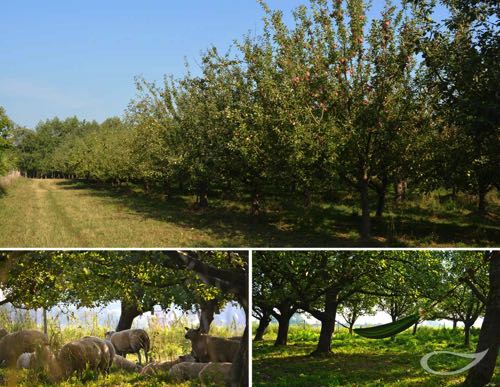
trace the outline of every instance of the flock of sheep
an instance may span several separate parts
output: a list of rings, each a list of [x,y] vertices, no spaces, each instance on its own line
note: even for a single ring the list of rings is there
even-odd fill
[[[104,339],[88,336],[67,343],[55,354],[50,347],[47,335],[37,330],[24,330],[12,333],[0,328],[0,365],[21,369],[35,369],[44,372],[52,382],[58,382],[66,379],[76,373],[80,377],[87,368],[97,373],[108,374],[112,366],[130,372],[136,372],[142,375],[150,375],[168,371],[173,380],[182,381],[199,379],[202,385],[225,386],[229,384],[231,365],[239,350],[241,337],[235,337],[227,339],[216,337],[201,333],[200,329],[186,329],[185,338],[191,340],[192,352],[173,361],[149,362],[150,339],[146,331],[139,329],[131,329],[119,332],[107,332]],[[139,364],[127,360],[126,355],[132,353],[137,354]],[[146,366],[142,366],[140,350],[144,352]]]

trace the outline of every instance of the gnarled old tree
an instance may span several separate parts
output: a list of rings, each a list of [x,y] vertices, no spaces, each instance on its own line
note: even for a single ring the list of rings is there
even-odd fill
[[[224,293],[229,293],[234,295],[239,303],[244,309],[246,318],[245,330],[240,345],[240,349],[231,367],[231,385],[235,387],[241,386],[248,387],[248,364],[249,360],[248,351],[249,323],[249,300],[248,289],[249,285],[248,266],[248,261],[239,257],[231,262],[230,268],[221,268],[217,267],[203,259],[203,253],[194,252],[170,251],[166,251],[164,254],[181,267],[194,271],[199,276],[202,281],[208,285],[216,287]]]
[[[494,251],[485,253],[484,261],[489,265],[489,288],[487,294],[478,289],[478,285],[474,279],[469,276],[464,277],[464,280],[471,289],[481,301],[485,304],[486,308],[484,318],[479,337],[479,340],[476,349],[476,353],[480,353],[487,350],[488,351],[482,361],[470,370],[466,380],[463,385],[468,386],[480,387],[488,385],[492,379],[495,370],[496,362],[500,346],[500,305],[500,251]]]

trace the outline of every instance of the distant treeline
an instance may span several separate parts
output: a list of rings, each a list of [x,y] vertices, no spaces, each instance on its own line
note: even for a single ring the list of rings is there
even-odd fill
[[[293,29],[286,25],[280,13],[266,9],[265,29],[260,37],[247,37],[235,45],[236,53],[221,54],[213,47],[202,56],[199,74],[188,73],[181,79],[166,78],[162,85],[137,79],[138,95],[130,104],[123,119],[111,118],[100,124],[71,118],[62,121],[57,118],[40,123],[34,131],[19,129],[12,132],[21,171],[29,177],[65,177],[89,179],[116,184],[131,182],[144,184],[145,190],[161,190],[168,195],[174,186],[182,192],[196,192],[199,207],[207,206],[209,195],[218,192],[250,197],[254,213],[258,211],[259,198],[271,195],[278,198],[294,196],[305,202],[335,198],[338,192],[351,191],[357,195],[362,213],[362,236],[369,237],[371,209],[381,216],[388,192],[394,192],[397,200],[403,196],[407,185],[422,192],[443,188],[477,195],[479,212],[484,213],[486,194],[499,183],[498,152],[498,126],[499,36],[494,22],[495,6],[488,2],[474,10],[457,3],[448,4],[453,16],[441,26],[431,21],[432,7],[422,0],[403,9],[388,4],[380,16],[367,25],[367,11],[363,1],[335,1],[311,0],[309,6],[296,9]]]

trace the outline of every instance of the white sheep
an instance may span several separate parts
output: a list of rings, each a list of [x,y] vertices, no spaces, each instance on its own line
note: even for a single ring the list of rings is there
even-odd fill
[[[216,337],[201,333],[201,329],[193,329],[185,328],[186,330],[185,338],[190,340],[192,344],[192,350],[194,355],[199,362],[233,362],[233,360],[236,356],[240,347],[240,342],[234,340]]]
[[[88,339],[82,339],[80,340],[76,340],[66,344],[62,347],[57,358],[57,361],[63,378],[67,378],[74,373],[80,375],[87,369],[94,370],[92,371],[106,373],[108,369],[110,360],[110,355],[106,344],[102,345],[94,340]]]
[[[9,367],[15,367],[17,360],[21,354],[25,353],[34,352],[38,348],[48,345],[49,341],[47,335],[39,331],[33,330],[23,330],[17,332],[11,333],[4,336],[0,339],[0,362],[1,364],[4,360]]]
[[[141,371],[141,375],[150,375],[168,371],[175,365],[184,362],[196,362],[196,359],[191,355],[182,355],[175,360],[169,361],[155,362],[147,364]]]
[[[227,362],[219,363],[211,362],[204,367],[199,373],[199,377],[202,386],[207,386],[224,387],[230,385],[231,379],[231,371],[232,363]]]
[[[102,353],[101,359],[102,363],[99,366],[100,369],[104,370],[107,374],[113,363],[113,360],[116,354],[112,343],[107,340],[103,340],[97,337],[91,336],[86,336],[81,339],[84,340],[89,340],[93,342],[98,345]]]
[[[142,367],[134,362],[130,361],[123,357],[119,355],[115,355],[113,360],[113,364],[117,369],[121,369],[124,370],[128,372],[140,372],[142,371]]]
[[[192,380],[198,378],[199,372],[209,363],[189,362],[183,362],[176,364],[170,369],[169,373],[173,379],[179,381],[183,381]]]
[[[18,358],[16,364],[16,368],[19,369],[31,369],[35,368],[35,362],[36,356],[35,352],[30,352],[32,353],[22,353]]]
[[[148,363],[148,353],[150,349],[150,340],[147,332],[141,329],[130,329],[118,332],[111,331],[106,333],[106,339],[111,341],[118,355],[125,357],[129,353],[134,353],[138,355],[139,364],[142,364],[140,349],[144,350],[146,363]]]

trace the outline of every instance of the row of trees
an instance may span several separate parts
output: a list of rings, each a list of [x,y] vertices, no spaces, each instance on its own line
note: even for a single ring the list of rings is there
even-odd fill
[[[380,16],[368,24],[366,3],[362,0],[336,1],[310,0],[309,5],[296,8],[292,27],[285,24],[281,11],[273,11],[261,2],[266,14],[264,31],[259,38],[248,37],[235,44],[236,53],[220,54],[215,47],[204,53],[196,75],[189,70],[181,80],[166,77],[162,85],[137,79],[138,97],[131,102],[123,120],[113,118],[101,123],[54,119],[39,124],[35,133],[19,130],[13,134],[20,153],[20,168],[29,176],[68,176],[114,183],[141,182],[147,191],[155,187],[170,195],[173,186],[196,193],[199,207],[208,205],[208,196],[221,192],[250,198],[254,212],[258,211],[259,198],[270,196],[281,198],[292,196],[308,203],[313,199],[329,199],[347,191],[357,194],[362,214],[360,227],[362,238],[370,236],[370,212],[382,217],[390,186],[394,184],[396,201],[401,199],[408,184],[421,192],[441,187],[477,195],[479,212],[485,213],[485,196],[498,182],[498,103],[497,88],[499,77],[498,6],[489,1],[478,1],[473,8],[466,2],[442,0],[452,15],[442,23],[432,21],[433,6],[426,1],[404,2],[402,6],[395,6],[388,1]]]
[[[130,329],[134,318],[158,305],[167,310],[174,304],[187,311],[199,311],[201,329],[207,333],[218,309],[229,302],[238,302],[248,317],[248,261],[244,254],[229,252],[179,252],[175,251],[153,252],[8,252],[0,253],[0,289],[4,295],[0,305],[9,303],[16,307],[31,309],[43,308],[48,310],[57,305],[70,304],[80,307],[93,307],[119,300],[121,304],[121,313],[116,331]],[[233,366],[233,380],[235,386],[248,386],[248,333],[246,325],[241,345],[241,351]]]
[[[481,315],[485,316],[478,345],[477,352],[490,348],[491,356],[483,361],[483,366],[476,375],[470,377],[469,381],[490,380],[494,372],[499,345],[499,335],[494,326],[498,310],[500,257],[499,253],[444,251],[389,251],[285,252],[255,252],[253,287],[253,314],[259,321],[255,339],[260,340],[273,317],[278,323],[278,331],[275,345],[286,345],[290,320],[295,313],[305,313],[319,320],[321,328],[317,346],[312,355],[331,355],[333,334],[339,317],[343,316],[351,330],[358,317],[380,310],[387,312],[394,321],[418,312],[424,320],[447,319],[464,324],[465,344],[469,345],[469,330]]]

